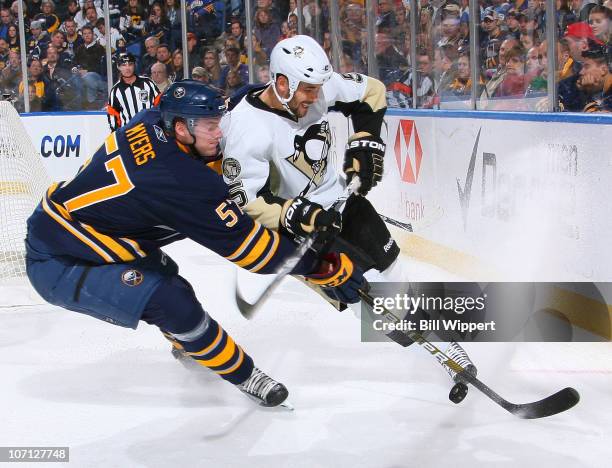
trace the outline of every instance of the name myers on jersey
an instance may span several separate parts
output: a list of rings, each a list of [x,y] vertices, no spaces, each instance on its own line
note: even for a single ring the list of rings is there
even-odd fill
[[[139,123],[126,131],[127,139],[135,161],[137,165],[145,164],[150,158],[152,159],[156,157],[153,147],[150,141],[150,138],[143,123]]]

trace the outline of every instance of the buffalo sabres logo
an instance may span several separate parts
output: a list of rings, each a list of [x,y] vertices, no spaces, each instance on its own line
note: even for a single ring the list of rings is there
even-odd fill
[[[222,165],[222,171],[224,176],[231,181],[238,177],[241,171],[241,166],[238,160],[231,158],[224,158]]]
[[[131,269],[123,272],[121,276],[122,282],[128,286],[132,287],[140,285],[144,279],[144,275],[137,270]]]
[[[175,89],[173,94],[175,98],[179,99],[185,96],[186,92],[184,87],[179,87]]]
[[[139,93],[139,97],[141,102],[143,103],[148,102],[149,98],[149,92],[145,90],[141,90]]]
[[[315,186],[319,186],[325,175],[328,163],[328,156],[331,145],[331,132],[327,120],[317,124],[311,125],[303,135],[296,135],[294,139],[294,154],[285,159],[307,177]]]

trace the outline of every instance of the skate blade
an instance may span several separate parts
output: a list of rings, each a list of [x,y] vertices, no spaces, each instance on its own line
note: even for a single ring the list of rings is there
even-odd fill
[[[285,401],[279,405],[278,406],[282,407],[288,410],[289,411],[294,411],[295,409],[295,408],[290,402],[286,401]]]

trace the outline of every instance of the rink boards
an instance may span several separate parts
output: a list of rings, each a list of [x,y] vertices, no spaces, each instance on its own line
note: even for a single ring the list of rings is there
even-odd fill
[[[384,181],[369,195],[380,213],[401,222],[413,224],[414,233],[392,229],[405,254],[471,280],[594,282],[612,282],[612,254],[608,243],[612,233],[612,217],[607,188],[612,180],[612,117],[582,115],[423,111],[390,111],[386,117],[387,145]],[[103,141],[108,132],[106,116],[100,113],[64,115],[32,114],[22,119],[52,178],[58,180],[69,178]],[[612,287],[598,284],[593,288],[564,291],[574,308],[590,310],[596,300],[599,313],[608,313],[606,320],[577,318],[581,325],[605,337],[611,337]],[[345,143],[351,130],[350,122],[340,114],[331,114],[332,136],[331,163],[341,165]]]

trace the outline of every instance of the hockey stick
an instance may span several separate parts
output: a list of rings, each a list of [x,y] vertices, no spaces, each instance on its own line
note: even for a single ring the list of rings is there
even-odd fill
[[[411,223],[404,223],[388,217],[379,213],[379,217],[385,222],[392,225],[400,228],[405,230],[409,232],[413,232],[413,228]]]
[[[438,348],[424,338],[420,333],[405,330],[404,334],[411,340],[417,343],[427,350],[441,365],[446,366],[456,372],[460,381],[471,384],[500,406],[517,417],[525,419],[536,419],[551,416],[565,411],[576,405],[580,399],[579,393],[571,387],[567,387],[539,401],[522,404],[517,404],[509,402],[449,357]],[[385,308],[382,308],[382,315],[394,323],[401,322],[395,315]],[[359,291],[361,297],[369,306],[374,307],[374,300],[367,292]]]
[[[258,308],[272,293],[280,283],[284,277],[289,274],[314,244],[318,236],[317,231],[307,237],[298,247],[294,253],[286,259],[277,269],[273,281],[267,285],[255,302],[250,303],[244,299],[240,293],[239,286],[236,281],[235,292],[235,301],[240,312],[245,318],[250,319],[254,316]],[[345,189],[341,195],[331,206],[330,210],[342,211],[347,200],[350,196],[358,190],[360,183],[358,178],[354,177],[351,182]]]

